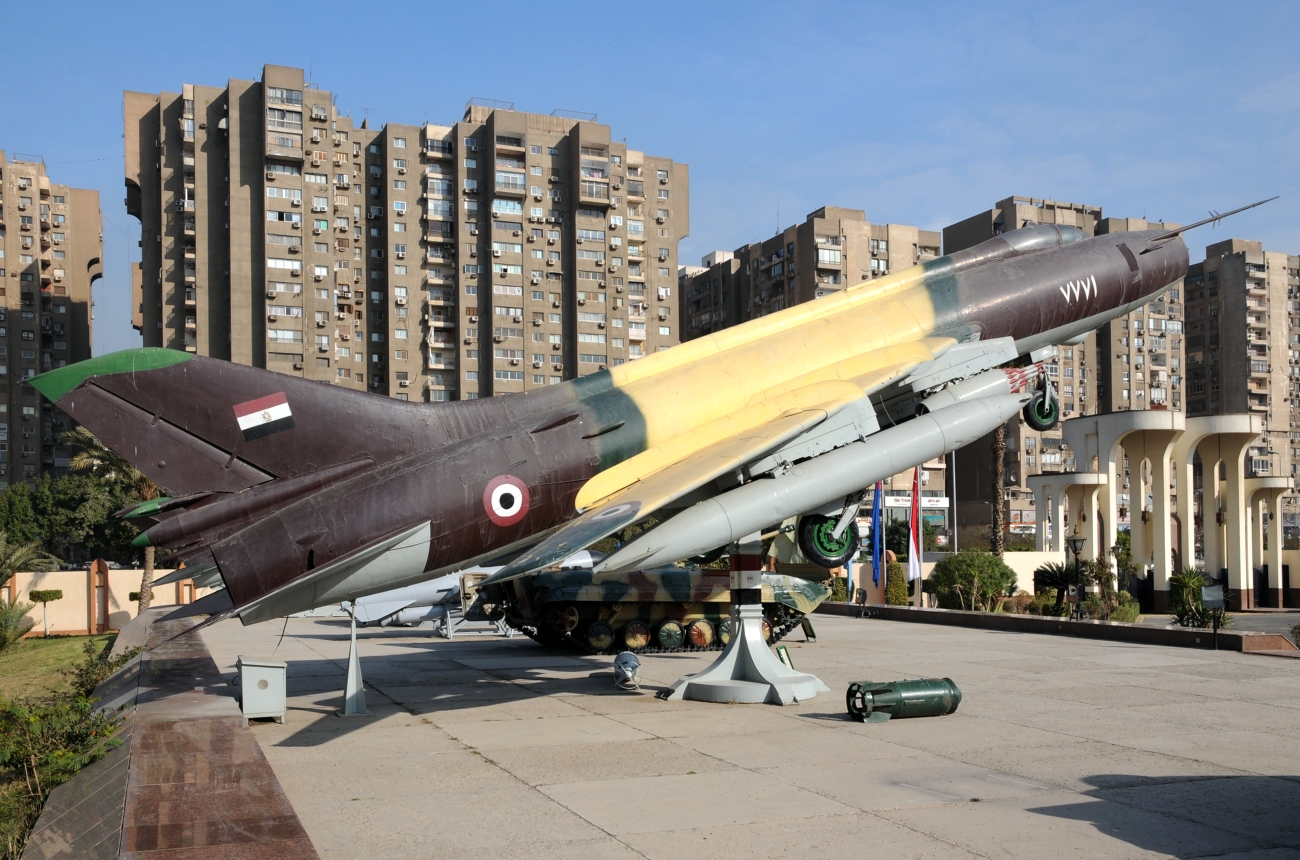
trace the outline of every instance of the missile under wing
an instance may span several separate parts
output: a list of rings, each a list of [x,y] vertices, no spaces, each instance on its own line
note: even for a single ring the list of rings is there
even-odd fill
[[[979,245],[604,371],[530,393],[438,404],[397,401],[184,352],[145,348],[106,355],[38,376],[31,383],[168,492],[126,514],[145,528],[136,542],[160,547],[173,562],[217,573],[226,587],[177,612],[239,617],[249,623],[415,584],[474,565],[504,565],[491,579],[497,583],[540,570],[652,514],[663,523],[601,563],[599,570],[616,571],[683,558],[798,514],[811,526],[800,534],[805,553],[831,560],[853,541],[853,515],[863,486],[974,440],[1026,407],[1031,421],[1054,422],[1056,407],[1033,356],[1148,302],[1187,272],[1187,250],[1179,235],[1146,231],[1090,237],[1071,227],[1046,226],[1014,231]]]

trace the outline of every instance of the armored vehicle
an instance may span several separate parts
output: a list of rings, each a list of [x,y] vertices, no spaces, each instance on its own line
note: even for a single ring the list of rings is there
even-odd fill
[[[504,618],[508,624],[547,646],[571,645],[592,653],[612,653],[625,650],[644,653],[721,649],[731,638],[729,571],[693,567],[668,566],[622,574],[594,574],[589,567],[552,570],[484,587],[473,611]],[[831,594],[828,585],[786,575],[762,574],[763,633],[770,642],[779,641]]]

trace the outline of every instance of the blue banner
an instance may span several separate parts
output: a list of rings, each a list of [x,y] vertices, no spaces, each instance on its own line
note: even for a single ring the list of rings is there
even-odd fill
[[[882,509],[883,483],[879,481],[875,487],[872,514],[872,546],[873,582],[875,586],[879,588],[883,556]]]

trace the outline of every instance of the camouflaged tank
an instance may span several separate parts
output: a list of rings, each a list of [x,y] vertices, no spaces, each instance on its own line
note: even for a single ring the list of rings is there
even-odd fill
[[[546,645],[572,645],[593,653],[711,650],[722,648],[731,638],[729,571],[671,566],[623,574],[595,574],[589,569],[568,569],[539,573],[493,587],[484,596],[511,626]],[[832,593],[827,585],[786,575],[762,574],[763,633],[770,642],[779,641]]]

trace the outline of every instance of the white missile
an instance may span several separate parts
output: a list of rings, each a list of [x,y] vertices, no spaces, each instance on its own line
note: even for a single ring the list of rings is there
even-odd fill
[[[596,573],[616,573],[670,563],[723,546],[783,520],[839,503],[886,477],[974,442],[1011,418],[1029,400],[1029,395],[1004,394],[984,397],[941,408],[832,451],[797,464],[773,479],[759,479],[697,504],[631,542],[595,567]]]

